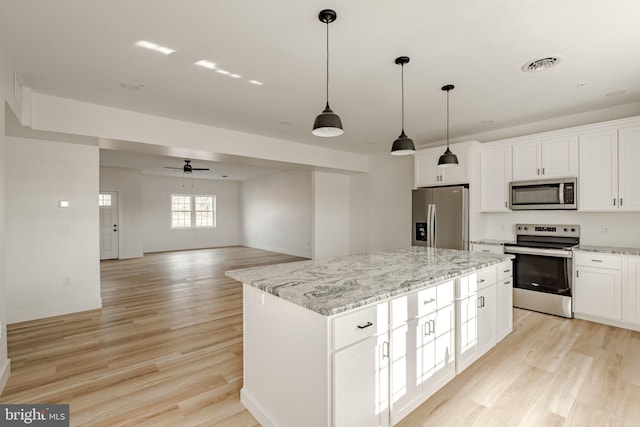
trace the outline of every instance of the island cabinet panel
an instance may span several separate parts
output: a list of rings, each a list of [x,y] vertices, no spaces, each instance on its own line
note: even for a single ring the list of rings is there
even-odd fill
[[[241,401],[263,426],[330,426],[330,372],[329,323],[328,318],[245,284],[243,288],[244,371]]]
[[[431,287],[392,299],[390,304],[391,310],[391,350],[390,354],[391,372],[391,423],[394,424],[406,416],[435,392],[455,376],[455,360],[454,281],[450,280]]]

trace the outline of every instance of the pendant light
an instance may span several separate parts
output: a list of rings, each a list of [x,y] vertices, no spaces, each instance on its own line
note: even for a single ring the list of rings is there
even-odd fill
[[[393,143],[391,151],[391,155],[410,155],[415,153],[415,147],[413,141],[405,134],[404,127],[404,65],[410,62],[410,58],[406,56],[403,56],[396,58],[395,63],[401,66],[402,72],[401,70],[402,113],[402,130],[400,135]]]
[[[438,167],[448,167],[458,165],[458,161],[457,156],[450,151],[449,146],[449,92],[454,89],[454,85],[449,84],[442,87],[441,89],[447,92],[447,148],[443,155],[440,156],[438,163]]]
[[[324,137],[335,137],[343,134],[343,129],[340,117],[332,111],[329,105],[329,23],[334,22],[337,17],[335,10],[326,9],[319,12],[319,20],[322,22],[327,24],[326,30],[327,38],[326,51],[327,49],[326,66],[326,106],[322,113],[317,116],[314,122],[312,133],[317,136]]]

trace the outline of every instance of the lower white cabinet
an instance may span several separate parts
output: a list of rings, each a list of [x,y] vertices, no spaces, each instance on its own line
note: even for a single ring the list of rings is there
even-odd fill
[[[513,295],[512,262],[508,261],[497,266],[497,275],[498,279],[496,284],[497,296],[497,325],[496,329],[497,333],[497,340],[499,341],[513,331]]]
[[[477,294],[478,326],[478,337],[477,341],[478,351],[478,355],[484,354],[496,344],[496,327],[497,303],[496,282],[480,289]]]
[[[393,425],[406,416],[435,392],[455,376],[455,327],[453,298],[454,294],[454,281],[449,281],[424,291],[397,298],[391,301],[391,363],[391,386],[390,390],[391,422]]]
[[[388,336],[384,334],[379,336],[372,336],[352,346],[334,352],[334,379],[333,383],[334,411],[334,425],[347,427],[356,426],[387,426],[389,422],[388,389],[389,368],[388,347]]]
[[[471,252],[476,252],[493,253],[504,254],[504,245],[495,244],[475,243],[471,243]]]
[[[577,252],[574,257],[575,266],[574,287],[574,312],[578,317],[582,316],[593,317],[616,321],[622,321],[622,256],[620,255],[585,252]]]
[[[640,326],[640,256],[626,256],[626,273],[623,280],[623,299],[624,303],[623,308],[623,321],[628,323],[637,327]]]

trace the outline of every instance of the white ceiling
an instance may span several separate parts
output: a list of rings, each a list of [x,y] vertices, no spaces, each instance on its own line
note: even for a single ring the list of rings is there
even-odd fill
[[[640,1],[636,0],[494,0],[472,1],[379,0],[319,1],[282,0],[262,1],[234,0],[118,0],[106,1],[68,0],[0,0],[0,39],[21,83],[37,92],[331,148],[366,154],[386,152],[400,132],[400,67],[393,62],[401,54],[412,59],[405,67],[406,132],[419,146],[445,139],[446,96],[440,87],[451,82],[457,88],[451,92],[451,138],[546,121],[556,127],[583,123],[563,122],[561,117],[640,102]],[[317,138],[310,133],[314,117],[324,108],[325,62],[325,25],[318,20],[318,12],[325,8],[335,9],[339,18],[330,25],[331,106],[342,118],[345,134],[336,138]],[[555,55],[562,57],[559,65],[543,72],[523,73],[520,67],[528,61]],[[242,76],[237,80],[193,64],[203,58]],[[143,39],[177,50],[168,56],[134,46]],[[120,83],[144,83],[146,88],[136,91],[121,89]],[[264,82],[263,87],[247,83],[251,78]],[[606,95],[620,91],[627,91],[617,96]],[[542,126],[534,131],[552,130]]]

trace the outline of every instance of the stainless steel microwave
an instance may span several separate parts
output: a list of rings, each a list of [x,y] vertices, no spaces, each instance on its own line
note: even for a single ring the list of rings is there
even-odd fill
[[[560,178],[558,179],[553,179],[529,181],[510,182],[509,187],[510,196],[509,199],[509,207],[513,210],[577,210],[577,178]]]

